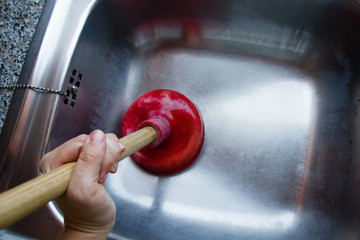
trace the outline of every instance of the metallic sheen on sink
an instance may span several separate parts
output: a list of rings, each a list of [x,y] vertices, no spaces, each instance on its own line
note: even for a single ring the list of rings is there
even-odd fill
[[[279,1],[275,0],[184,0],[180,1],[162,0],[85,0],[51,1],[47,4],[20,80],[24,83],[67,91],[67,98],[31,92],[16,92],[0,141],[1,192],[38,175],[38,162],[42,155],[72,137],[98,129],[120,135],[120,123],[127,108],[136,97],[150,90],[164,88],[179,91],[197,105],[203,115],[206,135],[202,152],[192,166],[183,172],[170,176],[155,176],[141,169],[129,158],[120,163],[118,172],[107,179],[107,187],[117,206],[117,221],[108,239],[360,239],[360,136],[358,107],[360,103],[359,79],[360,57],[360,3],[354,0]],[[54,204],[50,204],[4,231],[49,240],[61,232],[62,218]]]

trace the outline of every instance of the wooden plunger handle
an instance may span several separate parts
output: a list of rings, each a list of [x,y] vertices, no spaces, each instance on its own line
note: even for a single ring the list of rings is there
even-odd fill
[[[59,167],[41,176],[35,178],[31,180],[0,194],[0,229],[5,228],[26,216],[47,203],[63,195],[66,191],[70,181],[76,162],[70,162]],[[125,146],[125,151],[121,154],[120,159],[121,160],[132,154],[142,148],[148,145],[156,140],[157,136],[156,130],[152,127],[147,126],[141,129],[120,139],[120,142]]]

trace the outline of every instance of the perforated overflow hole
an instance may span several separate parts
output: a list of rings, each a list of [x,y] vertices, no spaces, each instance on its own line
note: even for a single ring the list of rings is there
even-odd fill
[[[69,78],[69,83],[66,92],[66,94],[63,101],[65,105],[68,105],[73,108],[75,107],[75,103],[77,98],[77,93],[81,83],[81,81],[83,78],[83,74],[79,72],[75,69],[74,68],[71,72],[71,76]]]

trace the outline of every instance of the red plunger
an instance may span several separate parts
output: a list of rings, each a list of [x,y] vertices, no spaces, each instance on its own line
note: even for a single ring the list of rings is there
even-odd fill
[[[172,174],[183,170],[192,164],[200,153],[204,139],[204,125],[202,117],[196,106],[185,96],[175,91],[162,89],[150,91],[137,98],[130,106],[124,116],[121,127],[121,132],[124,137],[146,126],[151,126],[156,130],[157,136],[156,141],[131,155],[131,158],[140,166],[145,169],[157,174]]]

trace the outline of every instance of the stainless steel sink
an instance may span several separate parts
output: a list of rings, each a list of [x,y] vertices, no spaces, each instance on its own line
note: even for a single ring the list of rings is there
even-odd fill
[[[28,59],[19,82],[69,91],[65,99],[59,96],[17,91],[1,137],[0,167],[2,191],[38,175],[38,161],[43,154],[76,135],[98,129],[118,134],[122,117],[128,106],[137,96],[152,89],[165,88],[181,92],[194,102],[203,114],[205,125],[205,140],[203,150],[196,162],[187,170],[176,175],[160,177],[144,171],[129,159],[122,161],[116,174],[107,179],[107,188],[117,204],[117,220],[109,239],[360,239],[360,136],[358,108],[360,101],[359,70],[360,64],[360,2],[355,0],[280,1],[276,0],[181,0],[122,0],[70,0],[66,1],[48,1]],[[62,223],[61,216],[52,203],[3,232],[3,234],[20,234],[32,237],[53,239],[61,231]]]

